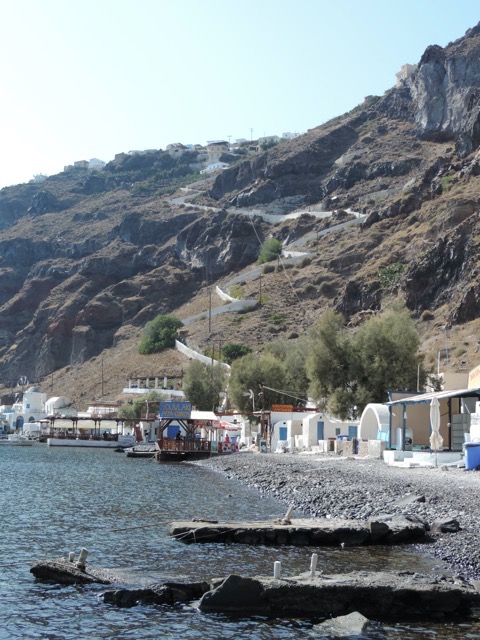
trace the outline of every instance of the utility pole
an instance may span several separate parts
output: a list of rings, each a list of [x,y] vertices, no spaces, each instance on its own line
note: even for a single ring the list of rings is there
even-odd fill
[[[446,366],[448,366],[449,362],[448,350],[447,337],[447,326],[445,325],[443,326],[445,341],[445,346],[446,362]]]
[[[209,312],[208,327],[209,337],[211,334],[211,324],[212,304],[212,299],[211,284],[209,287]]]
[[[101,366],[101,382],[102,398],[104,394],[104,362],[102,357]]]
[[[261,399],[261,409],[260,422],[261,426],[260,433],[261,438],[265,438],[264,427],[264,385],[262,381],[261,385],[261,389],[260,393]]]
[[[259,279],[259,306],[262,306],[262,276],[260,272]]]

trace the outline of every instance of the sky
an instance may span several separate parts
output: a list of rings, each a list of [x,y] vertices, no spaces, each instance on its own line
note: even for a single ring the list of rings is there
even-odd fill
[[[36,174],[54,175],[75,161],[96,158],[109,162],[116,153],[147,149],[165,149],[169,143],[204,144],[211,140],[256,139],[261,136],[304,132],[352,109],[368,95],[381,95],[395,84],[395,74],[404,63],[417,63],[428,45],[447,46],[480,21],[480,11],[472,0],[246,0],[50,0],[0,0],[0,187],[29,181]]]

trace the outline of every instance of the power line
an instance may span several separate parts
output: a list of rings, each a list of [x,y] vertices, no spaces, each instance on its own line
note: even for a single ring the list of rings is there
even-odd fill
[[[306,399],[307,397],[306,395],[302,396],[296,396],[288,392],[271,388],[265,385],[264,384],[264,389],[266,389],[272,391],[281,395],[283,395],[302,401]]]

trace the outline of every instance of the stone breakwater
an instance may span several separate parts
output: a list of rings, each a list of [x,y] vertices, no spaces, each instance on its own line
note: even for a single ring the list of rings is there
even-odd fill
[[[480,473],[451,467],[425,468],[403,468],[387,466],[383,461],[370,459],[351,459],[327,456],[241,453],[227,457],[211,458],[196,464],[206,466],[252,487],[264,494],[275,497],[287,506],[294,505],[296,511],[309,516],[367,520],[372,517],[387,514],[412,515],[422,519],[429,525],[441,520],[457,520],[461,529],[455,532],[430,532],[430,544],[419,545],[420,549],[442,560],[466,578],[480,579]]]

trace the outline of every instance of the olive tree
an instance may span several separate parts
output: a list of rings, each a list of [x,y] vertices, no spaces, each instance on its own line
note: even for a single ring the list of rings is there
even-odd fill
[[[283,390],[285,383],[285,369],[283,363],[269,353],[258,355],[252,353],[234,361],[232,365],[229,386],[229,394],[240,411],[250,412],[254,409],[268,409],[272,404],[285,402],[284,395],[273,390]],[[251,390],[254,394],[253,402],[249,395]],[[264,395],[261,397],[262,389]]]
[[[423,386],[426,374],[422,367],[422,358],[418,352],[420,340],[413,322],[407,310],[397,306],[367,321],[355,332],[346,330],[341,316],[330,310],[323,315],[309,334],[310,348],[307,360],[307,372],[311,381],[310,392],[315,399],[326,406],[333,414],[342,418],[355,417],[369,403],[382,403],[388,400],[388,389],[413,389],[417,387],[417,378]]]
[[[199,410],[215,410],[220,402],[220,393],[226,390],[227,374],[224,367],[220,364],[212,365],[193,360],[190,364],[186,372],[183,382],[183,390],[187,399]]]

